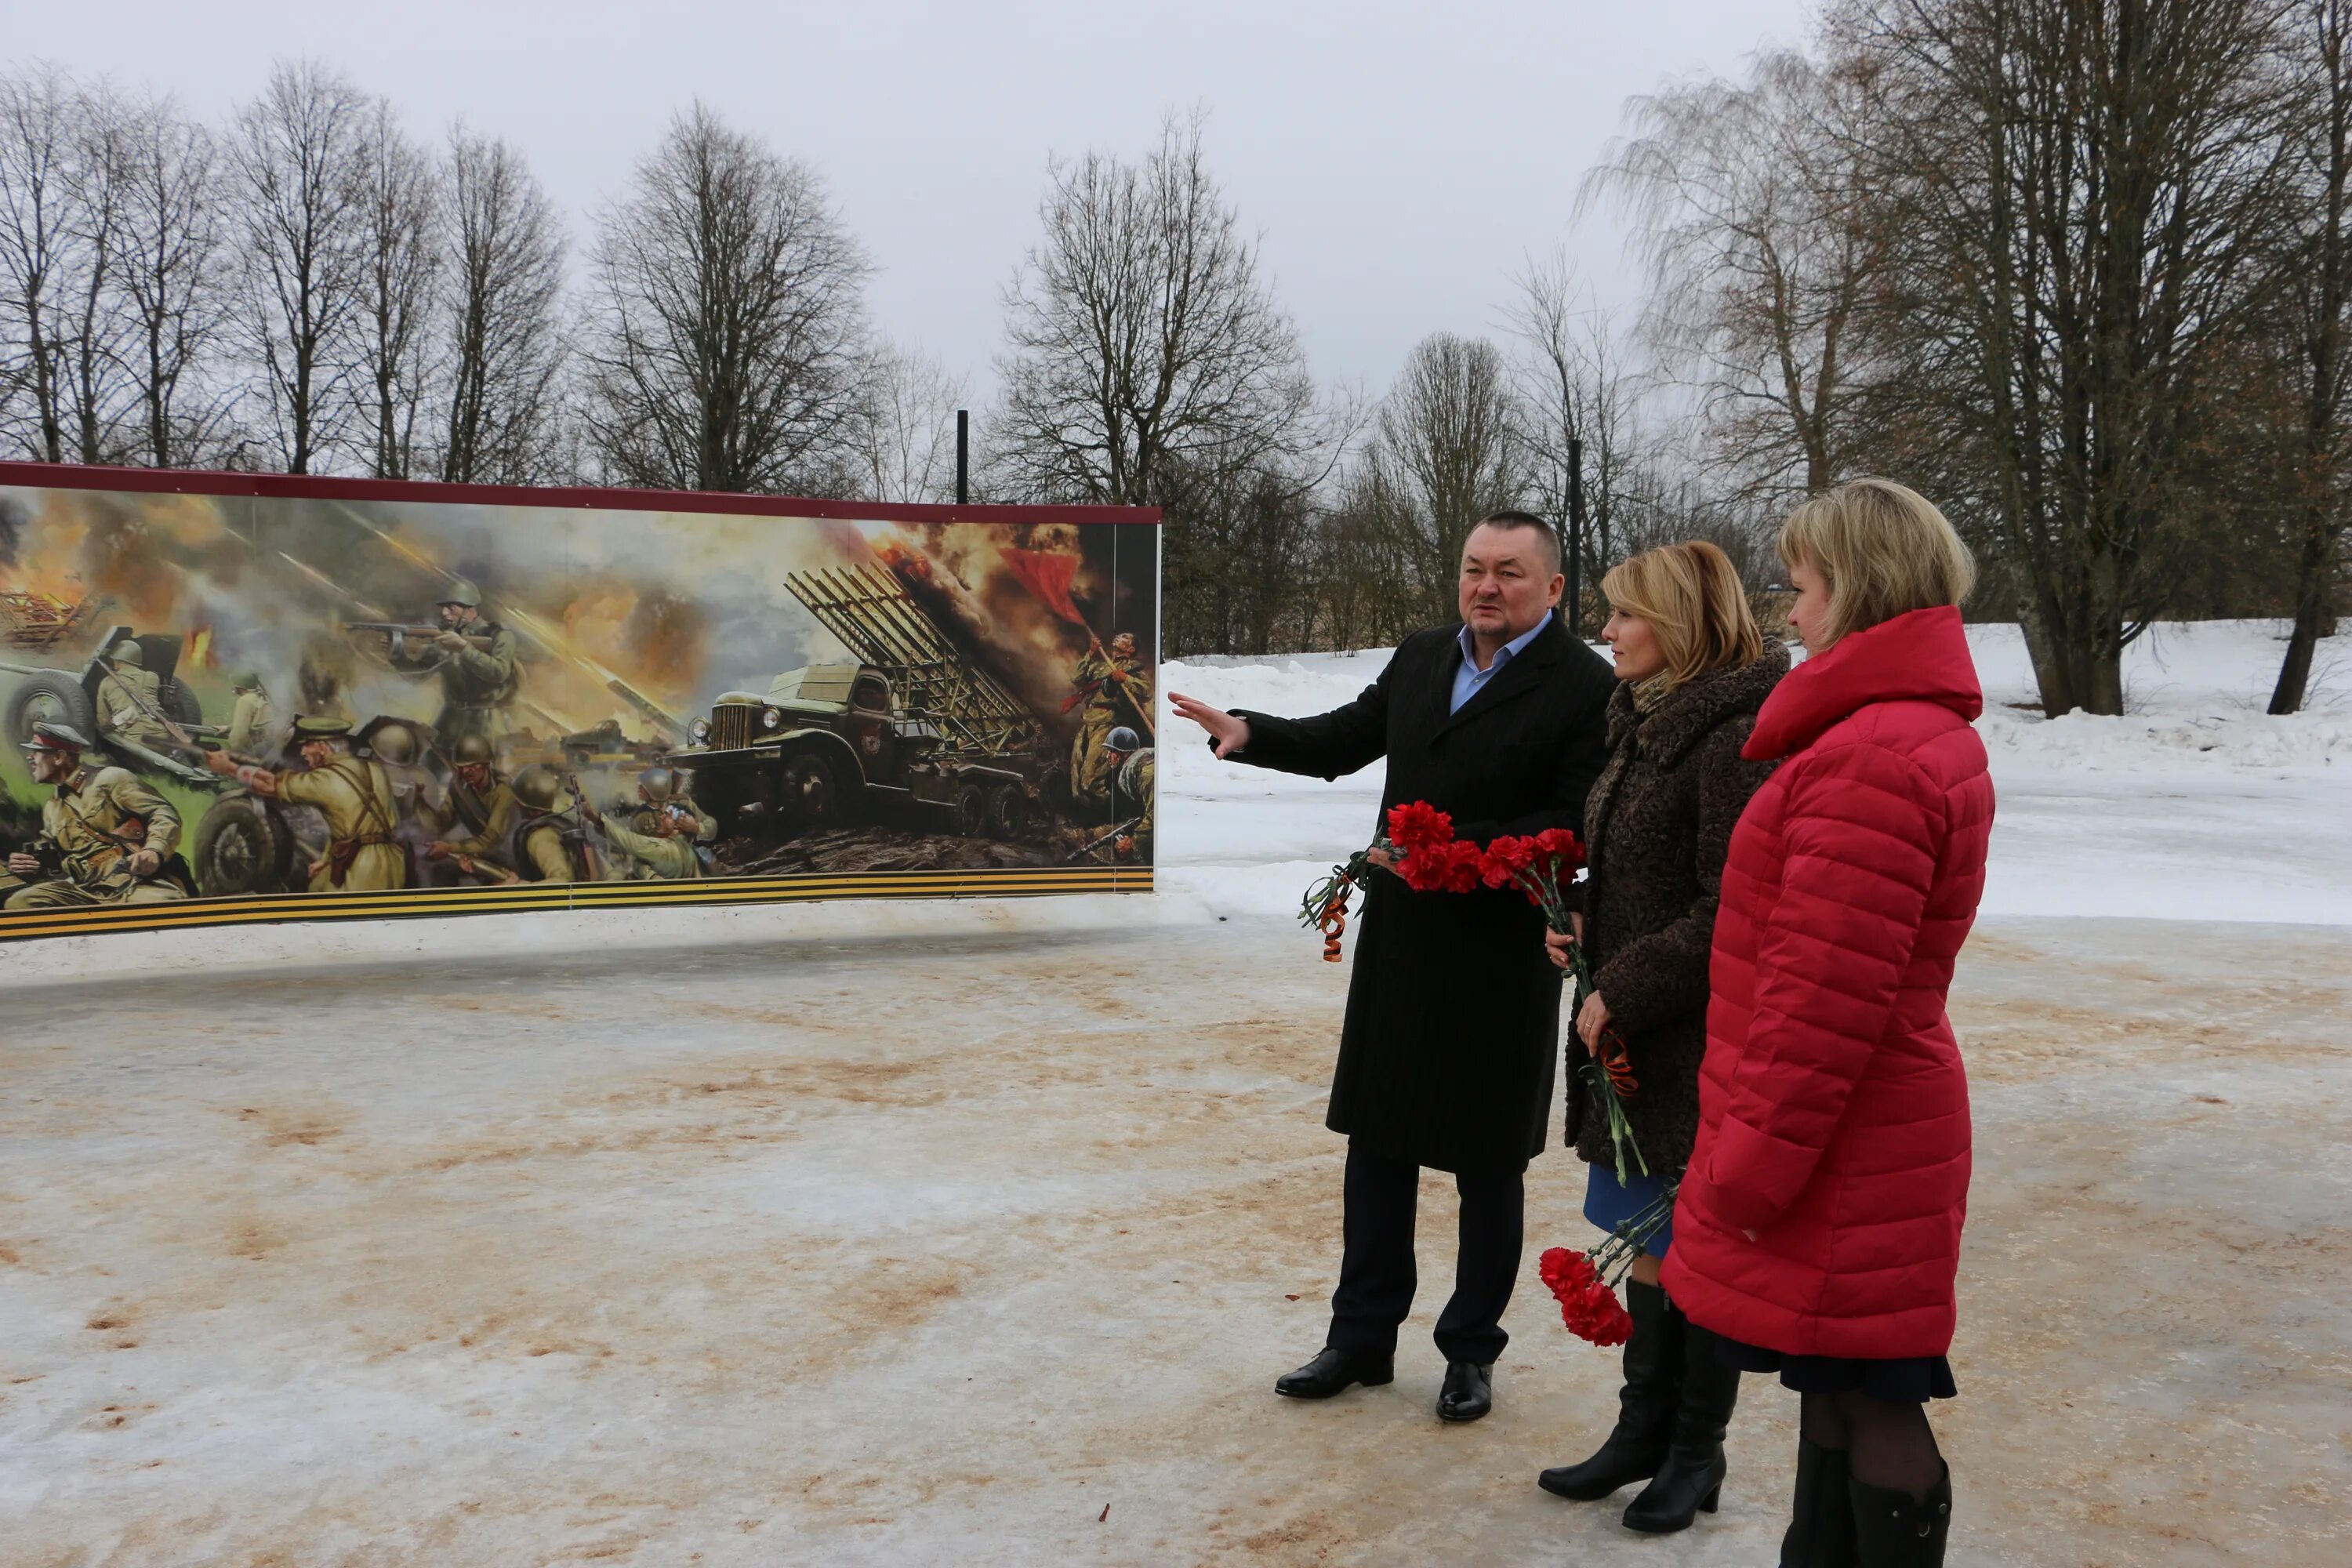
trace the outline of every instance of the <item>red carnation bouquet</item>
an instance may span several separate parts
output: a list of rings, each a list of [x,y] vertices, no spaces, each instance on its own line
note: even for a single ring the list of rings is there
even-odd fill
[[[1580,1337],[1602,1347],[1623,1344],[1631,1331],[1631,1319],[1614,1290],[1647,1243],[1671,1220],[1676,1193],[1674,1183],[1657,1198],[1617,1226],[1607,1239],[1588,1253],[1553,1247],[1538,1258],[1538,1275],[1559,1303],[1565,1326]]]
[[[1300,924],[1319,930],[1325,937],[1325,961],[1340,962],[1340,942],[1352,893],[1368,883],[1374,852],[1387,852],[1406,885],[1419,891],[1470,892],[1481,884],[1484,858],[1475,843],[1454,839],[1451,816],[1423,802],[1408,802],[1393,806],[1386,816],[1384,835],[1311,886],[1302,899]]]

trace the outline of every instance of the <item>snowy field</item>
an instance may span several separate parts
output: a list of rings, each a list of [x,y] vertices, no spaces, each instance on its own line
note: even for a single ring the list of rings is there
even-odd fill
[[[1297,781],[1220,763],[1167,721],[1160,894],[1151,898],[698,910],[165,935],[0,948],[0,1566],[114,1564],[1483,1563],[1771,1562],[1789,1476],[1794,1396],[1748,1380],[1721,1514],[1667,1542],[1630,1537],[1606,1505],[1566,1505],[1535,1489],[1534,1471],[1587,1452],[1610,1419],[1615,1358],[1568,1339],[1531,1278],[1534,1247],[1580,1239],[1581,1167],[1552,1152],[1529,1173],[1530,1264],[1489,1419],[1458,1429],[1434,1420],[1433,1298],[1418,1302],[1393,1385],[1310,1406],[1276,1400],[1269,1382],[1318,1344],[1337,1253],[1339,1143],[1318,1125],[1345,977],[1288,919],[1303,881],[1366,837],[1380,780]],[[1970,1060],[1979,1135],[1953,1404],[1937,1413],[1959,1490],[1955,1564],[2337,1563],[2352,1559],[2352,637],[2326,649],[2314,713],[2265,718],[2273,627],[2174,628],[2132,652],[2128,717],[2041,721],[2013,632],[1979,632],[2000,808],[1988,908],[1953,1000]],[[1373,654],[1166,668],[1165,684],[1215,701],[1301,713],[1345,700],[1379,669]],[[1444,1279],[1451,1193],[1424,1186],[1423,1282]]]

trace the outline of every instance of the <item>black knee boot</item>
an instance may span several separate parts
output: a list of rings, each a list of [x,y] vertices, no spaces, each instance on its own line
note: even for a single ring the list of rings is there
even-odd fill
[[[1628,1279],[1623,1289],[1633,1326],[1622,1352],[1623,1383],[1619,1417],[1610,1436],[1593,1455],[1581,1463],[1543,1470],[1538,1482],[1545,1490],[1576,1500],[1598,1500],[1633,1482],[1652,1478],[1665,1455],[1682,1378],[1679,1330],[1683,1319],[1669,1308],[1664,1289]]]
[[[1950,1521],[1951,1492],[1948,1467],[1924,1500],[1916,1500],[1906,1492],[1869,1487],[1849,1477],[1848,1487],[1856,1538],[1858,1568],[1941,1568]]]
[[[1829,1448],[1801,1437],[1790,1521],[1780,1547],[1780,1568],[1857,1568],[1853,1510],[1848,1489],[1847,1451]]]
[[[1697,1511],[1715,1512],[1727,1469],[1722,1443],[1736,1403],[1739,1373],[1716,1355],[1714,1336],[1688,1321],[1669,1303],[1667,1310],[1678,1322],[1682,1353],[1678,1401],[1666,1453],[1649,1486],[1629,1505],[1622,1521],[1629,1529],[1652,1533],[1667,1533],[1689,1528]]]

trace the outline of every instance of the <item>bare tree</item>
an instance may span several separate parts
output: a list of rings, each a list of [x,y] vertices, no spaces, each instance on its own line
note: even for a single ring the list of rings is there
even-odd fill
[[[1440,332],[1417,343],[1376,416],[1363,458],[1372,468],[1368,484],[1390,511],[1390,525],[1400,531],[1423,619],[1450,620],[1455,608],[1454,587],[1462,548],[1475,522],[1496,510],[1522,505],[1527,469],[1514,433],[1518,421],[1507,364],[1492,342]]]
[[[151,99],[126,110],[122,153],[122,239],[118,274],[129,317],[127,360],[137,399],[141,460],[161,468],[220,459],[219,438],[235,394],[204,378],[222,330],[227,281],[221,262],[221,192],[215,140],[201,124],[184,117],[169,99]]]
[[[368,226],[364,175],[371,103],[340,74],[308,61],[276,67],[261,98],[236,111],[229,144],[239,210],[242,264],[237,322],[244,348],[257,368],[270,438],[285,472],[303,475],[326,459],[341,440],[353,403],[349,392],[356,321],[363,308]]]
[[[2293,142],[2294,183],[2300,195],[2296,243],[2290,247],[2283,305],[2293,354],[2288,382],[2299,395],[2288,475],[2297,554],[2292,630],[2268,710],[2275,715],[2297,711],[2305,700],[2315,646],[2332,628],[2343,539],[2352,510],[2352,477],[2346,469],[2347,404],[2352,400],[2352,0],[2299,0],[2293,19],[2295,55],[2304,80]]]
[[[0,266],[5,271],[5,341],[10,379],[29,406],[10,418],[21,443],[37,459],[61,463],[68,457],[67,359],[71,351],[70,301],[83,225],[76,205],[79,192],[71,168],[78,155],[79,89],[63,73],[44,64],[0,79]]]
[[[359,423],[368,431],[372,476],[400,479],[411,474],[419,415],[425,399],[440,257],[440,180],[429,158],[404,132],[389,100],[377,99],[367,105],[361,124],[356,194],[362,252],[358,280],[360,301],[353,317],[352,387]]]
[[[1722,468],[1768,495],[1818,491],[1849,468],[1850,414],[1867,384],[1856,375],[1859,318],[1883,258],[1883,227],[1856,125],[1873,97],[1866,56],[1853,55],[1827,69],[1793,52],[1760,57],[1744,84],[1711,79],[1677,86],[1627,105],[1636,134],[1588,175],[1579,205],[1611,196],[1629,209],[1652,285],[1642,326],[1662,360],[1696,390]]]
[[[698,103],[637,167],[632,195],[604,213],[594,254],[586,435],[614,475],[630,484],[752,492],[791,488],[799,477],[834,466],[861,405],[857,375],[866,339],[862,291],[869,263],[841,225],[816,172],[731,129]]]
[[[59,338],[72,458],[89,464],[122,462],[136,441],[135,393],[126,374],[130,318],[121,287],[125,241],[125,197],[130,122],[125,104],[104,85],[78,93],[73,110],[73,157],[64,165],[74,241],[69,253],[75,262],[65,295],[65,331]]]
[[[451,133],[448,163],[450,254],[446,277],[447,411],[440,473],[451,482],[521,483],[545,479],[559,470],[549,449],[563,356],[560,311],[566,239],[555,211],[518,151],[503,141],[475,136],[460,126]]]
[[[1879,110],[1869,142],[1878,183],[1893,207],[1889,335],[1910,386],[1915,452],[2011,579],[2046,710],[2121,711],[2120,651],[2165,607],[2169,583],[2150,570],[2151,552],[2180,518],[2195,516],[2215,469],[2202,446],[2221,385],[2257,322],[2288,202],[2276,0],[1855,0],[1832,31],[1838,50],[1871,60]]]
[[[966,402],[967,380],[950,374],[937,360],[884,341],[876,344],[861,378],[866,402],[851,437],[853,474],[845,488],[861,498],[890,502],[937,502],[955,499],[955,412]]]
[[[1580,470],[1586,511],[1580,554],[1583,589],[1596,589],[1601,575],[1622,557],[1625,516],[1642,506],[1650,486],[1648,441],[1636,418],[1643,387],[1625,363],[1610,316],[1590,304],[1562,254],[1529,267],[1517,280],[1518,297],[1504,312],[1523,351],[1513,366],[1519,421],[1517,437],[1537,509],[1567,533],[1572,455]],[[1571,618],[1580,629],[1586,621],[1583,605],[1571,607]]]
[[[1044,496],[1120,504],[1156,504],[1162,476],[1177,462],[1198,473],[1240,474],[1265,461],[1322,457],[1315,469],[1328,472],[1333,444],[1318,411],[1293,325],[1259,276],[1257,255],[1206,165],[1201,117],[1165,121],[1160,145],[1138,164],[1099,153],[1049,165],[1049,191],[1040,211],[1045,234],[1005,293],[1009,351],[1000,363],[1005,389],[996,419],[1000,463],[1013,486]]]

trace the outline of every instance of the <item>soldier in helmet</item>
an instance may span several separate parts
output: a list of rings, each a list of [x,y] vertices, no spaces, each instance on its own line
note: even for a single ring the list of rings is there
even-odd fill
[[[171,747],[173,740],[163,719],[161,679],[146,668],[143,650],[138,642],[126,637],[110,647],[106,656],[107,671],[99,681],[95,693],[99,735],[101,740],[127,742],[144,751]]]
[[[206,753],[207,764],[215,772],[234,778],[258,795],[316,808],[328,825],[329,843],[325,856],[309,867],[309,891],[381,891],[407,886],[407,856],[395,836],[397,805],[390,780],[382,763],[352,753],[350,726],[340,719],[307,717],[296,720],[293,736],[304,766],[298,770],[280,770],[235,763],[225,752]]]
[[[404,721],[379,716],[353,737],[358,750],[382,766],[392,789],[394,806],[394,836],[408,861],[408,885],[426,885],[431,879],[426,874],[429,846],[437,838],[446,819],[443,788],[430,770],[418,762],[419,742],[415,729]]]
[[[639,803],[627,825],[634,832],[649,836],[658,831],[658,819],[668,817],[674,824],[672,831],[682,833],[698,846],[715,842],[719,827],[715,818],[700,809],[688,790],[682,774],[670,767],[656,766],[640,773],[636,786]]]
[[[232,678],[234,700],[225,742],[229,752],[249,755],[267,743],[274,728],[274,713],[258,673],[250,669],[237,671]]]
[[[1138,655],[1132,635],[1123,632],[1115,636],[1107,650],[1097,641],[1080,660],[1072,705],[1082,703],[1080,724],[1071,752],[1071,786],[1079,798],[1107,805],[1112,784],[1103,748],[1104,740],[1114,727],[1144,724],[1152,699],[1150,675]]]
[[[84,764],[90,740],[67,725],[40,721],[24,747],[34,782],[51,792],[42,803],[43,834],[28,847],[11,854],[0,877],[0,894],[9,910],[170,901],[186,897],[192,889],[184,863],[175,853],[182,825],[176,810],[144,782],[122,767]]]
[[[494,742],[515,729],[511,710],[520,687],[520,673],[514,634],[499,624],[481,620],[481,597],[474,584],[454,579],[436,605],[441,633],[415,649],[405,647],[394,664],[419,676],[436,676],[442,690],[443,706],[433,725],[445,744],[472,734]]]
[[[604,879],[604,868],[590,842],[583,811],[576,809],[562,777],[551,767],[534,763],[520,771],[511,784],[518,810],[499,862],[522,881],[583,882]]]
[[[447,752],[452,770],[437,837],[428,841],[425,852],[428,861],[453,861],[471,873],[474,862],[486,860],[497,865],[520,812],[510,782],[498,770],[491,743],[480,735],[461,736]]]
[[[676,775],[670,769],[656,767],[642,773],[637,784],[638,806],[625,824],[598,814],[583,800],[581,804],[612,851],[608,874],[614,880],[693,879],[704,870],[697,845],[706,822],[715,837],[716,822],[677,799]]]
[[[1114,729],[1106,739],[1103,752],[1108,759],[1112,785],[1112,815],[1115,822],[1137,818],[1133,826],[1114,843],[1116,856],[1147,862],[1150,859],[1156,802],[1156,749],[1145,746],[1134,730],[1122,726]]]

